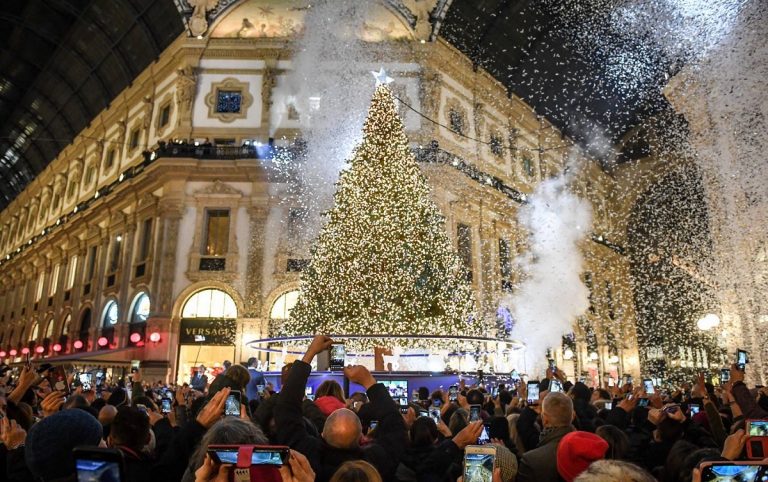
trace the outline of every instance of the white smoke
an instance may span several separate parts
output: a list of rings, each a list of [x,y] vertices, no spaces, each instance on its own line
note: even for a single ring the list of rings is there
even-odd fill
[[[526,344],[525,368],[532,377],[542,373],[546,364],[546,349],[551,347],[556,349],[560,347],[563,335],[571,333],[577,317],[583,314],[589,306],[589,291],[580,277],[584,261],[579,244],[590,232],[592,216],[591,204],[573,194],[567,187],[570,175],[564,174],[558,177],[543,181],[529,198],[529,203],[520,209],[518,216],[520,225],[528,231],[529,251],[517,261],[526,276],[508,301],[515,320],[512,332],[512,337]]]

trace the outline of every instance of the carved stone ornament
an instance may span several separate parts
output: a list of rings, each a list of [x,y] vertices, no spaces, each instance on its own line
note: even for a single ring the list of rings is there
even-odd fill
[[[218,0],[187,0],[187,3],[193,8],[193,12],[188,22],[189,30],[192,35],[196,37],[204,35],[208,28],[207,13],[215,8],[218,4]]]
[[[253,103],[253,97],[250,93],[249,88],[249,83],[240,81],[232,77],[228,77],[219,82],[214,82],[211,87],[211,91],[205,96],[205,103],[208,107],[208,117],[218,119],[222,122],[228,123],[238,119],[243,119],[247,117],[247,110]],[[239,112],[217,112],[217,107],[219,91],[239,91],[241,95],[241,99]]]
[[[228,197],[232,196],[241,197],[243,196],[243,192],[217,179],[212,183],[205,187],[194,192],[196,197],[203,196],[224,196]]]

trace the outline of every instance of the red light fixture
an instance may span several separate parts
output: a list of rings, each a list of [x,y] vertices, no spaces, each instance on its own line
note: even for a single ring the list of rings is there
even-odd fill
[[[107,338],[102,336],[97,341],[98,346],[103,347],[107,346],[109,342]]]
[[[130,341],[133,343],[138,343],[140,340],[141,342],[141,334],[139,333],[132,333],[130,336]]]
[[[5,358],[7,354],[5,351],[0,351],[0,358]]]
[[[156,343],[160,341],[161,337],[159,332],[152,332],[149,338],[151,342]]]
[[[82,349],[84,345],[83,341],[79,340],[77,340],[73,343],[73,347],[76,349]]]
[[[58,353],[59,352],[63,349],[62,348],[61,344],[57,344],[59,343],[52,345],[52,349],[53,351]]]
[[[24,347],[23,349],[22,347],[21,353],[24,355],[28,355],[30,353],[30,349],[28,347]]]
[[[18,353],[16,349],[11,349],[9,353],[10,356],[13,357],[17,356],[17,352]]]
[[[42,346],[38,346],[35,348],[35,352],[38,354],[43,354],[45,350],[46,349]]]

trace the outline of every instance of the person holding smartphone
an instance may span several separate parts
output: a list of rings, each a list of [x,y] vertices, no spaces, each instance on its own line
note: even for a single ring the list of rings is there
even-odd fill
[[[574,414],[573,401],[566,393],[548,393],[543,400],[539,408],[543,430],[539,441],[539,435],[534,426],[538,413],[531,407],[527,407],[520,416],[517,427],[520,435],[528,451],[521,457],[516,482],[553,481],[559,480],[557,466],[554,462],[557,458],[557,450],[560,440],[575,429],[572,425]]]
[[[738,364],[734,363],[730,369],[730,375],[731,385],[730,392],[745,418],[748,419],[764,419],[768,418],[768,411],[764,410],[756,403],[755,399],[751,394],[744,382],[745,375],[745,371],[741,370]]]
[[[275,406],[274,415],[277,438],[277,443],[289,446],[304,454],[313,464],[318,480],[329,480],[338,467],[337,460],[361,459],[371,463],[379,472],[384,480],[393,480],[407,434],[404,421],[397,406],[384,385],[377,382],[368,369],[362,366],[348,366],[343,372],[350,382],[361,386],[366,390],[369,400],[369,417],[378,421],[376,440],[363,448],[359,444],[363,429],[357,414],[346,408],[337,409],[326,420],[322,434],[318,438],[307,431],[302,413],[302,405],[312,362],[316,355],[330,348],[333,341],[329,336],[319,335],[314,338],[302,359],[293,363],[280,394],[280,403]]]

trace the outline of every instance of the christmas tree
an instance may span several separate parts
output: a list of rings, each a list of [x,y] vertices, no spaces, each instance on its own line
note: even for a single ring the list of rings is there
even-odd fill
[[[381,335],[485,336],[482,322],[473,319],[474,297],[467,279],[467,272],[446,234],[444,218],[430,197],[430,189],[413,156],[390,89],[383,81],[377,86],[364,127],[363,141],[354,151],[347,169],[342,172],[334,198],[335,203],[312,251],[312,259],[303,274],[301,294],[290,318],[279,329],[281,335],[339,334],[374,335],[370,340],[353,343],[359,346],[381,346]],[[396,342],[399,346],[436,345],[409,339]]]

